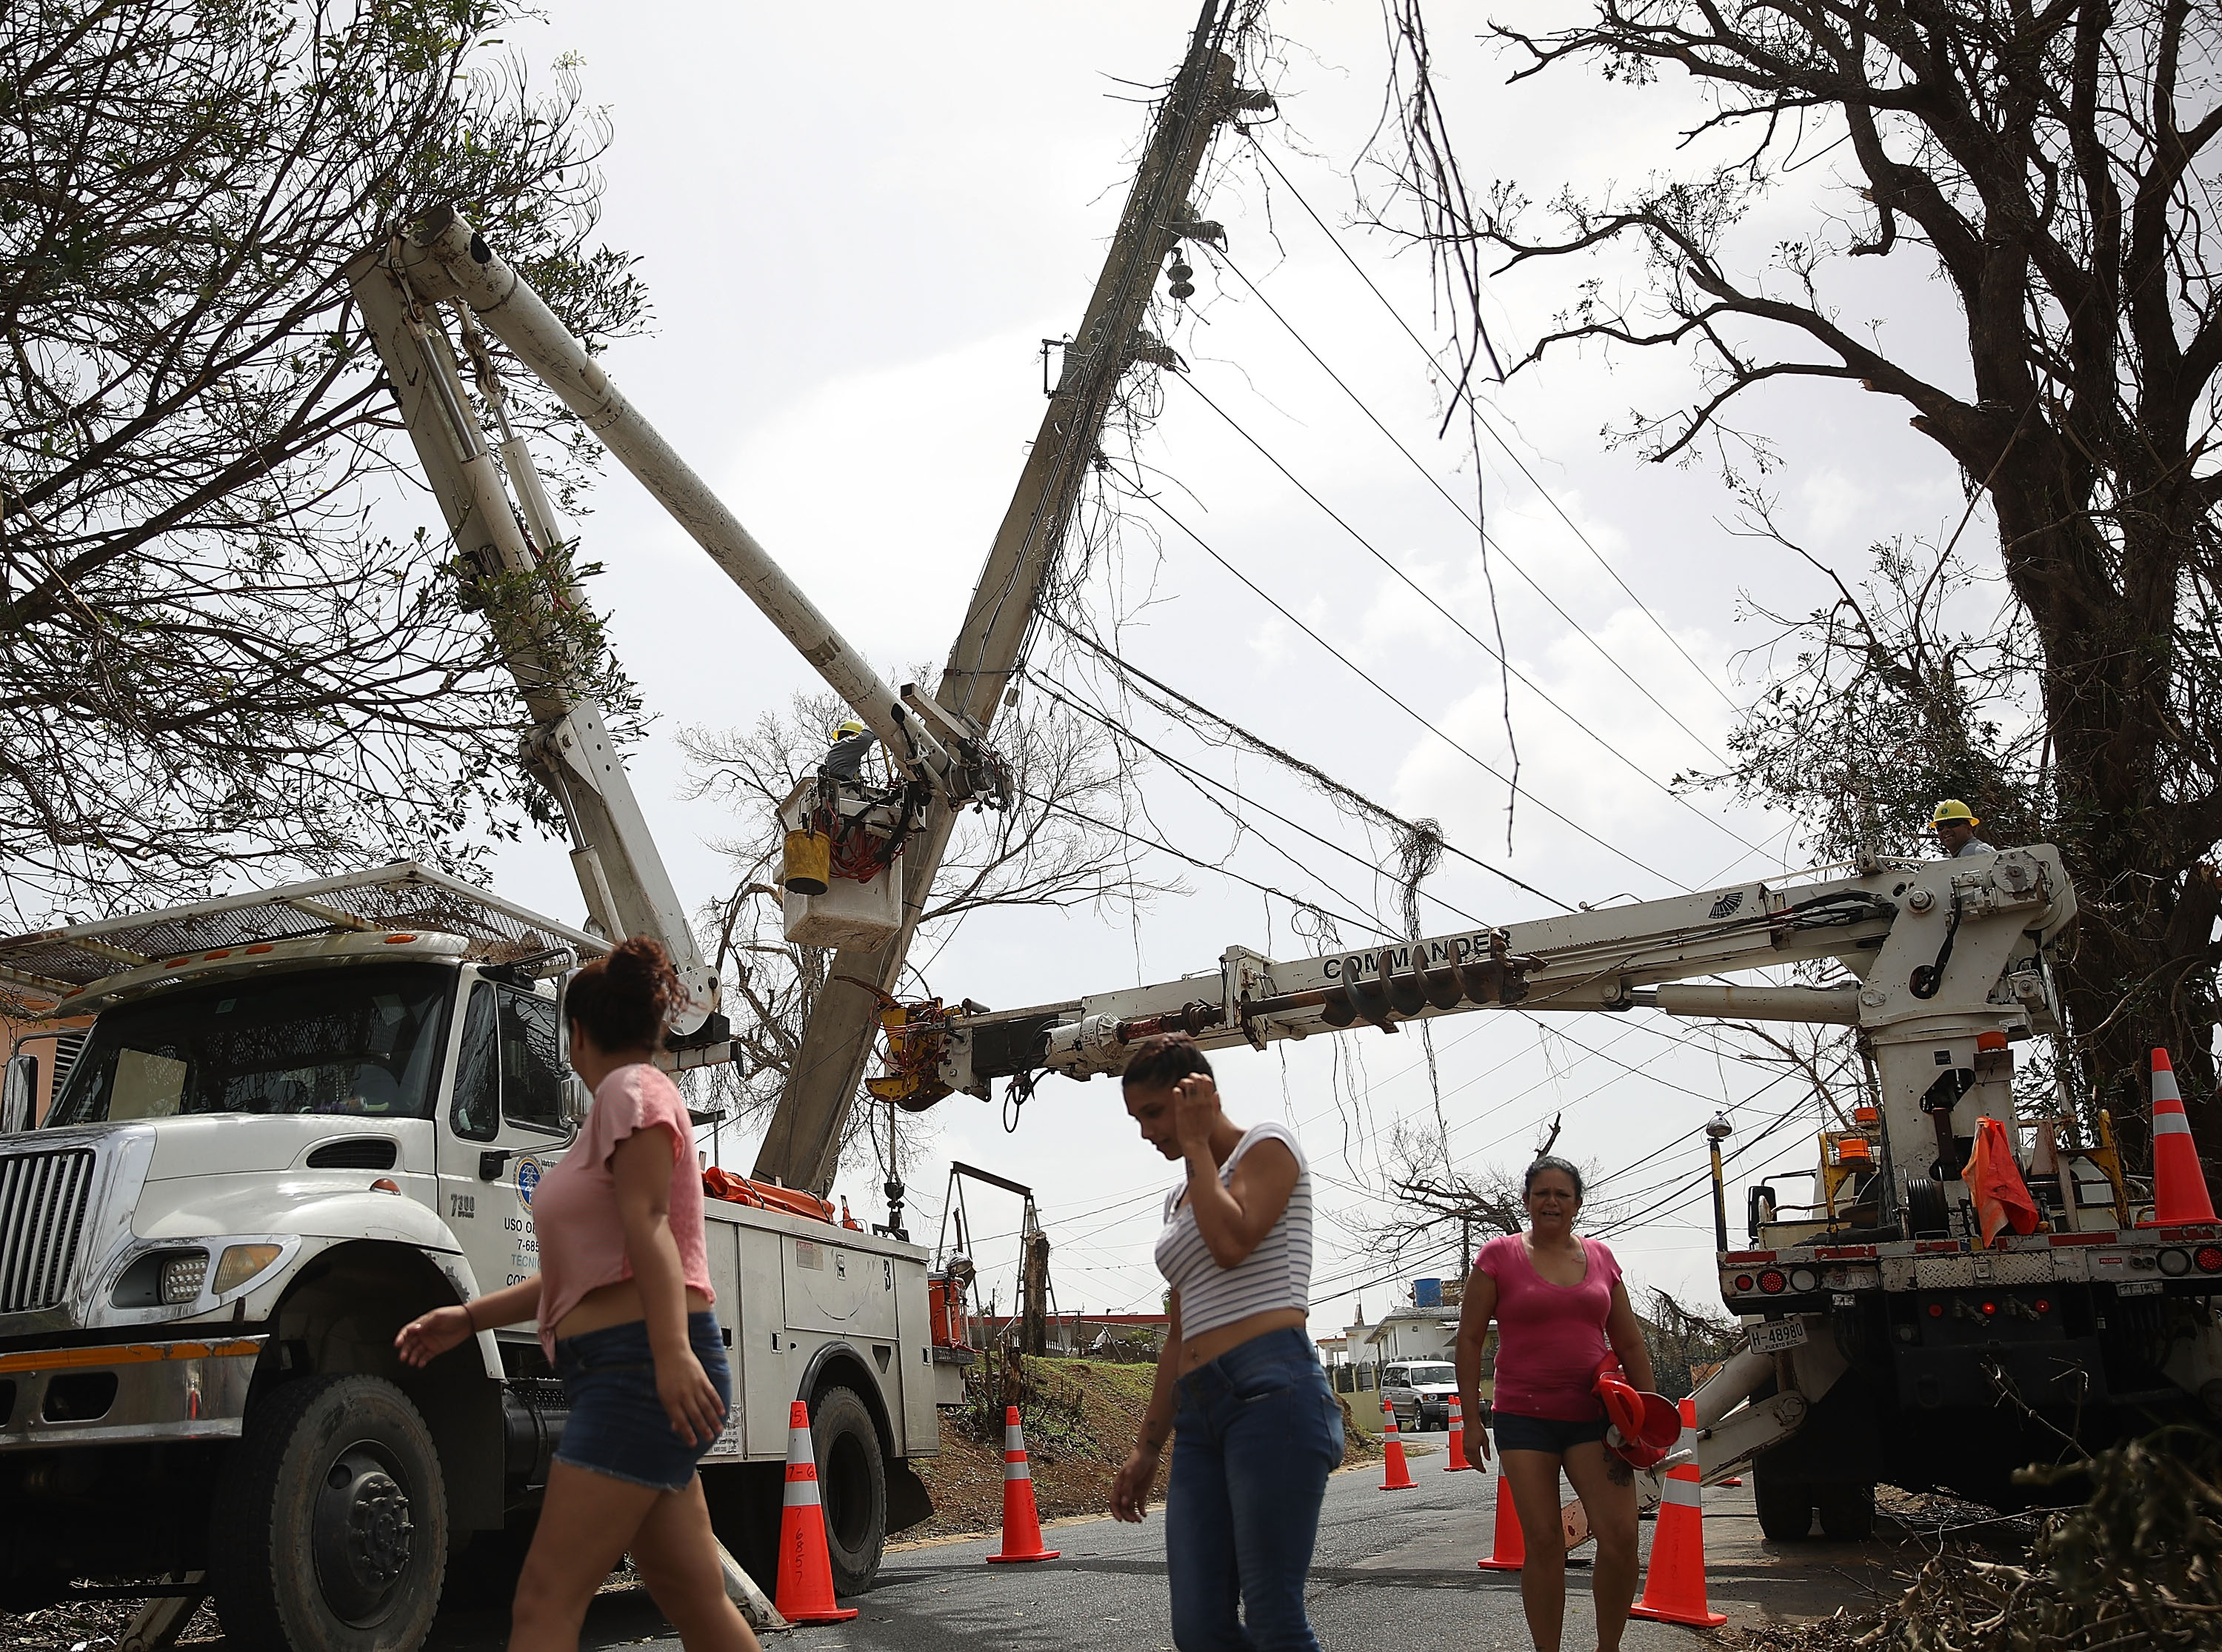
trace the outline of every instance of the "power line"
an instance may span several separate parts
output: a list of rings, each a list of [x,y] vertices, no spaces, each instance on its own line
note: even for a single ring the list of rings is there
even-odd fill
[[[1462,383],[1454,386],[1455,393],[1475,415],[1476,421],[1623,591],[1630,598],[1685,661],[1733,711],[1742,710],[1707,671],[1694,660],[1654,612],[1633,590],[1492,425],[1469,387]],[[1378,300],[1391,318],[1434,366],[1437,365],[1433,353],[1287,176],[1262,144],[1253,142],[1253,149]]]
[[[1415,823],[1405,820],[1321,770],[1184,694],[1133,663],[1091,635],[1051,615],[1047,622],[1102,660],[1131,685],[1136,679],[1194,714],[1207,719],[1252,750],[1304,777],[1333,797],[1345,799],[1361,812],[1409,835],[1418,830]],[[1439,835],[1444,851],[1570,914],[1578,910],[1574,904],[1548,894]],[[1178,715],[1158,704],[1155,709],[1177,722]]]
[[[1688,886],[1597,836],[1517,784],[1461,743],[1451,738],[1244,574],[1165,506],[1157,496],[1144,493],[1141,497],[1230,574],[1403,713],[1493,779],[1579,835],[1633,867],[1683,892],[1691,892]]]
[[[1103,726],[1115,735],[1169,765],[1195,783],[1208,785],[1225,792],[1249,807],[1258,809],[1314,842],[1346,858],[1378,876],[1384,869],[1365,857],[1314,832],[1264,804],[1245,798],[1235,787],[1187,764],[1138,735],[1111,717],[1067,696],[1048,679],[1023,666],[1020,673],[1057,702]],[[1477,927],[1491,928],[1487,922],[1441,897],[1422,890],[1420,895]],[[1231,817],[1268,843],[1272,841],[1229,812]],[[1280,853],[1301,867],[1302,864],[1283,849]]]
[[[1487,548],[1503,560],[1544,603],[1642,696],[1711,759],[1726,766],[1730,760],[1678,716],[1571,614],[1511,554],[1465,504],[1446,489],[1434,474],[1374,412],[1371,407],[1318,353],[1316,349],[1224,250],[1205,245],[1207,253],[1233,273],[1290,335],[1439,495],[1473,528]]]
[[[1225,867],[1186,854],[1158,838],[1142,835],[1046,798],[1021,791],[1018,795],[1086,825],[1106,830],[1143,846],[1170,855],[1194,867],[1221,875],[1302,910],[1321,910],[1318,902],[1303,899],[1273,886],[1258,882]],[[1341,915],[1361,929],[1366,929],[1392,942],[1407,940],[1353,910]],[[1346,902],[1349,898],[1335,892]]]
[[[1666,785],[1562,705],[1501,652],[1475,633],[1361,534],[1189,378],[1178,380],[1372,557],[1532,693],[1648,784],[1703,822],[1753,851],[1759,849],[1723,823],[1697,808],[1689,799]]]

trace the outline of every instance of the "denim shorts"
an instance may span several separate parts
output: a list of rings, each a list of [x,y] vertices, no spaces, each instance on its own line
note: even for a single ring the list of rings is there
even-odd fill
[[[556,1365],[568,1399],[569,1412],[555,1456],[556,1461],[632,1484],[669,1492],[683,1491],[694,1476],[696,1464],[714,1441],[688,1446],[676,1435],[657,1394],[654,1361],[645,1321],[631,1321],[557,1341]],[[705,1311],[687,1316],[691,1347],[730,1414],[732,1383],[715,1314]]]
[[[1491,1430],[1497,1451],[1534,1451],[1562,1457],[1571,1447],[1604,1440],[1609,1421],[1604,1416],[1586,1422],[1538,1417],[1495,1411],[1492,1414]]]

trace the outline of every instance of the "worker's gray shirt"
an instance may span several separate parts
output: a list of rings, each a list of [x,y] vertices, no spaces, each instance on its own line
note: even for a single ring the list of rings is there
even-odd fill
[[[1960,858],[1974,854],[1996,853],[1994,847],[1978,838],[1972,838],[1957,851],[1954,858]]]

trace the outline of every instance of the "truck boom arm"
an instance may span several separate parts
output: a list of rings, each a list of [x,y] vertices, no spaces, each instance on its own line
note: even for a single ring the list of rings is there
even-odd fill
[[[703,958],[597,704],[579,690],[568,641],[553,623],[552,604],[575,600],[575,593],[560,584],[517,605],[496,599],[489,616],[533,725],[522,741],[524,764],[555,801],[571,834],[573,867],[593,924],[612,940],[641,933],[657,938],[668,953],[691,1000],[674,1022],[681,1039],[716,1043],[722,1038],[718,979]],[[525,441],[505,429],[499,444],[490,439],[468,396],[451,340],[435,310],[425,303],[386,247],[353,260],[347,272],[387,374],[402,419],[463,561],[481,580],[538,582],[560,540]]]
[[[984,1095],[990,1079],[1048,1071],[1078,1078],[1121,1071],[1133,1042],[1155,1031],[1185,1030],[1208,1049],[1374,1026],[1391,1033],[1404,1022],[1513,1004],[1529,1011],[1657,1009],[1675,1016],[1857,1025],[1865,1035],[1881,1077],[1887,1129],[1901,1176],[1926,1175],[1963,1119],[1940,1133],[1936,1115],[2011,1110],[1986,1087],[2004,1084],[1978,1052],[2003,1051],[2003,1039],[2056,1028],[2043,949],[2074,917],[2075,897],[2056,848],[2043,845],[1952,860],[1910,863],[1784,888],[1757,883],[1282,963],[1238,945],[1222,954],[1218,973],[1008,1012],[951,1016],[899,1032],[909,1073],[931,1070],[910,1040],[934,1041],[939,1085]],[[1838,961],[1853,979],[1837,986],[1713,983],[1707,977],[1824,960]]]

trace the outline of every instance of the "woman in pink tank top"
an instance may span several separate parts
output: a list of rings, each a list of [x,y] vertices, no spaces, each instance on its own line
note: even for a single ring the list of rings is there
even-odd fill
[[[482,1330],[535,1320],[569,1405],[512,1606],[512,1652],[575,1652],[585,1611],[600,1585],[626,1552],[689,1652],[760,1652],[755,1637],[726,1595],[696,1461],[717,1441],[731,1402],[731,1382],[706,1266],[701,1184],[683,1098],[652,1061],[683,990],[661,944],[635,936],[574,975],[563,999],[571,1064],[595,1096],[587,1121],[532,1199],[541,1273],[522,1282],[413,1320],[396,1338],[400,1358],[419,1367]]]
[[[1637,1578],[1637,1506],[1631,1472],[1604,1443],[1608,1423],[1593,1385],[1600,1364],[1614,1355],[1638,1389],[1653,1388],[1652,1362],[1612,1253],[1604,1243],[1573,1233],[1583,1196],[1580,1172],[1566,1160],[1545,1156],[1530,1164],[1524,1180],[1528,1231],[1492,1240],[1482,1248],[1465,1290],[1456,1345],[1456,1373],[1465,1415],[1479,1417],[1478,1386],[1490,1322],[1499,1325],[1491,1422],[1502,1461],[1498,1495],[1512,1494],[1527,1551],[1521,1575],[1523,1605],[1536,1652],[1560,1652],[1565,1605],[1565,1550],[1560,1533],[1559,1489],[1561,1468],[1580,1498],[1598,1549],[1591,1581],[1600,1652],[1616,1652],[1626,1624]],[[1471,1428],[1467,1437],[1487,1460],[1488,1436]]]

